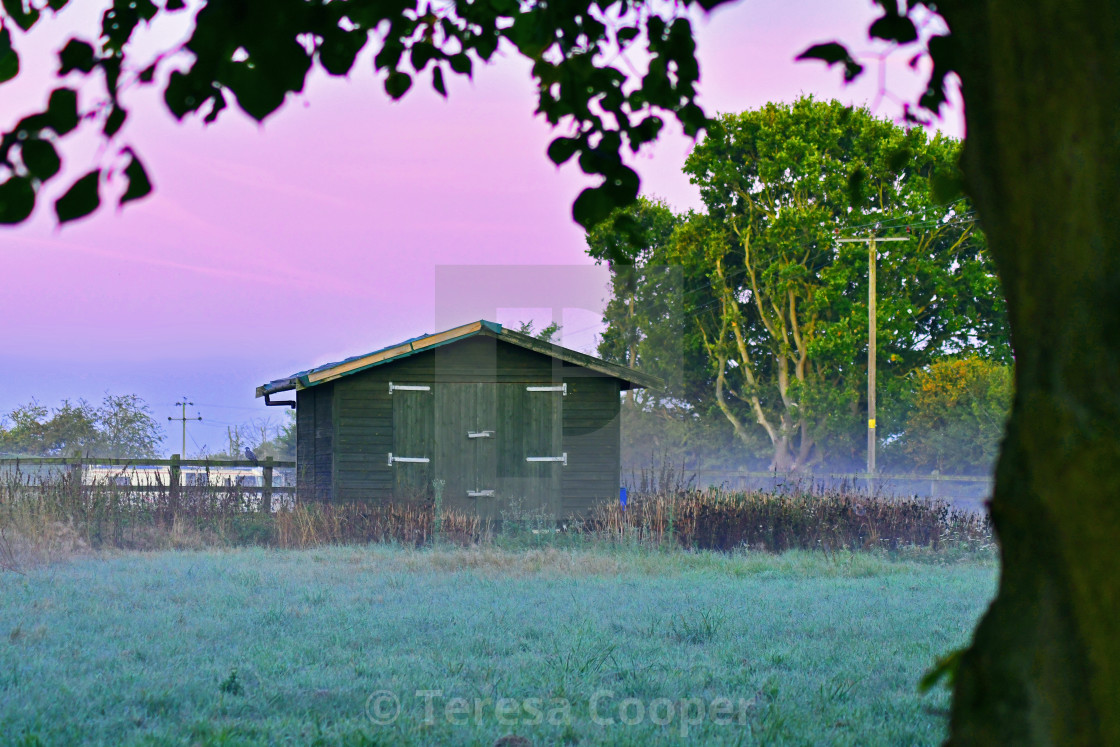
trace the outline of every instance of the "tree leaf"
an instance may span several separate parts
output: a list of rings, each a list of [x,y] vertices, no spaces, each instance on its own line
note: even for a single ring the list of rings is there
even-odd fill
[[[79,124],[79,115],[77,105],[77,92],[67,87],[53,90],[49,98],[47,110],[44,114],[44,119],[47,125],[59,135],[65,135],[74,129]]]
[[[385,89],[389,96],[395,100],[398,100],[405,95],[411,86],[412,82],[411,76],[404,72],[396,71],[389,74],[385,82]]]
[[[95,211],[100,204],[99,188],[100,168],[88,173],[73,184],[69,190],[55,202],[55,212],[61,225],[84,217]]]
[[[123,125],[127,117],[127,110],[117,105],[113,105],[104,125],[103,132],[107,137],[111,137],[117,133]]]
[[[472,73],[472,62],[469,56],[465,52],[460,54],[452,55],[449,59],[449,63],[452,70],[456,73],[470,77]]]
[[[918,38],[917,30],[912,20],[908,16],[889,12],[872,23],[868,31],[870,38],[877,38],[904,44],[915,42]]]
[[[23,31],[27,31],[38,21],[41,12],[23,0],[0,0],[0,3],[11,18]]]
[[[442,69],[437,65],[433,67],[432,78],[432,83],[433,87],[439,94],[445,98],[447,98],[447,94]]]
[[[12,46],[11,41],[10,32],[5,28],[0,29],[0,83],[6,82],[14,78],[19,74],[20,64],[19,56]]]
[[[93,46],[86,42],[72,37],[59,53],[60,67],[59,76],[63,76],[74,70],[78,70],[84,73],[92,72],[97,63],[97,58]]]
[[[165,4],[165,9],[170,12],[180,11],[186,7],[184,0],[167,0]]]
[[[0,184],[0,223],[9,225],[20,223],[30,216],[34,208],[35,198],[35,191],[30,178],[14,176]]]
[[[343,76],[349,73],[359,52],[368,41],[368,32],[363,29],[357,29],[347,32],[337,29],[332,29],[331,33],[325,35],[318,51],[320,63],[329,74],[337,76]]]
[[[53,177],[60,170],[61,162],[56,150],[50,142],[37,138],[24,141],[21,146],[21,159],[30,174],[41,182]]]
[[[201,82],[196,75],[186,74],[176,70],[170,74],[164,93],[164,100],[170,111],[177,119],[182,120],[188,113],[195,112],[209,100],[215,96],[215,91],[212,85]]]
[[[582,191],[573,204],[572,211],[573,219],[582,227],[588,231],[608,217],[613,207],[611,202],[602,187],[588,187]]]
[[[128,180],[128,187],[118,203],[122,207],[126,203],[143,198],[152,192],[152,184],[141,162],[130,148],[124,150],[130,157],[130,161],[123,172]]]
[[[547,150],[548,157],[558,166],[570,160],[580,146],[580,139],[573,137],[559,137],[552,141]]]
[[[862,73],[863,67],[853,59],[845,46],[835,42],[830,42],[811,46],[794,59],[799,60],[819,59],[827,63],[829,67],[840,62],[844,67],[844,76],[845,82],[851,82]]]

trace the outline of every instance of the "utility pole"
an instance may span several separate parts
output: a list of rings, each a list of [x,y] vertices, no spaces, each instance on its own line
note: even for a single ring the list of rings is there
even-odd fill
[[[186,407],[195,405],[184,396],[180,402],[176,402],[174,406],[181,406],[182,413],[180,418],[167,417],[169,421],[178,420],[182,422],[182,450],[180,453],[184,459],[187,453],[186,448],[186,424],[188,420],[197,420],[201,422],[202,418],[200,415],[195,418],[187,418],[186,413]]]
[[[871,486],[871,477],[876,471],[876,367],[877,345],[877,292],[876,285],[877,241],[908,241],[909,237],[879,237],[871,236],[864,238],[845,238],[837,239],[837,243],[868,243],[869,255],[869,294],[868,298],[869,314],[868,383],[867,381],[868,393],[867,472],[869,476],[869,490]]]

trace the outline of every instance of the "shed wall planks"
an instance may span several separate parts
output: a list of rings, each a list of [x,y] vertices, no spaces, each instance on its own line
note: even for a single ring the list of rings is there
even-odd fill
[[[342,500],[387,500],[416,498],[444,466],[465,473],[448,484],[457,494],[444,497],[449,508],[475,509],[496,519],[497,506],[465,499],[466,490],[484,489],[478,470],[496,471],[498,493],[517,494],[530,501],[560,518],[585,513],[594,503],[617,496],[620,452],[620,380],[488,337],[469,338],[297,392],[297,462],[314,466],[302,484],[312,486],[320,496]],[[524,463],[528,451],[568,452],[568,467],[557,463]],[[493,439],[466,440],[464,430],[467,419],[480,429],[493,428],[500,433]],[[402,456],[429,456],[431,464],[388,464],[389,452]],[[433,392],[389,391],[389,383],[433,386]],[[524,386],[568,384],[568,392],[526,392]],[[492,417],[498,425],[482,424]],[[404,454],[401,449],[427,452]]]

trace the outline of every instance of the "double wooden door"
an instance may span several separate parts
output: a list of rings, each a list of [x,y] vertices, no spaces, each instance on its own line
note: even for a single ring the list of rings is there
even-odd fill
[[[394,397],[394,441],[403,456],[405,450],[430,453],[430,462],[407,462],[394,465],[399,490],[416,492],[426,482],[442,480],[443,505],[446,509],[475,513],[487,519],[561,516],[560,479],[565,457],[562,453],[562,387],[520,383],[433,383],[426,402],[409,391]]]

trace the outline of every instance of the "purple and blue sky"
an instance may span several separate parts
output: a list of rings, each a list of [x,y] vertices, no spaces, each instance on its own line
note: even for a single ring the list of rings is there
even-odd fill
[[[449,101],[419,86],[400,103],[387,100],[366,53],[347,81],[313,73],[306,90],[261,126],[231,108],[215,126],[175,122],[152,89],[135,92],[123,138],[141,154],[157,188],[153,196],[120,212],[106,207],[87,220],[58,229],[46,201],[28,224],[0,232],[0,414],[34,398],[51,407],[65,397],[98,401],[106,393],[139,393],[161,421],[179,412],[170,405],[186,394],[205,420],[191,424],[188,451],[225,446],[226,426],[280,413],[254,398],[254,387],[270,379],[484,315],[506,324],[535,318],[542,327],[560,307],[567,346],[592,352],[606,290],[606,274],[586,257],[582,231],[570,219],[570,204],[588,181],[573,163],[558,169],[544,155],[555,132],[533,113],[536,99],[526,62],[510,54],[477,71],[473,81],[451,80]],[[807,94],[873,107],[880,116],[899,118],[901,105],[879,95],[881,81],[865,31],[876,13],[870,0],[753,0],[724,8],[696,23],[702,75],[701,102],[708,112],[742,110]],[[65,11],[21,43],[25,76],[0,88],[0,127],[41,105],[56,64],[50,54],[73,31],[88,29],[97,12],[88,3]],[[676,130],[634,159],[646,193],[663,197],[678,209],[699,208],[698,192],[679,171],[692,143]],[[838,71],[793,59],[810,44],[833,39],[846,41],[868,66],[863,79],[845,87]],[[898,52],[886,63],[886,89],[902,100],[913,100],[922,82]],[[92,132],[66,162],[75,176],[97,163]],[[480,285],[478,273],[510,278],[508,295]],[[959,114],[940,124],[949,134],[960,135]],[[178,428],[169,430],[168,451],[179,451]]]

